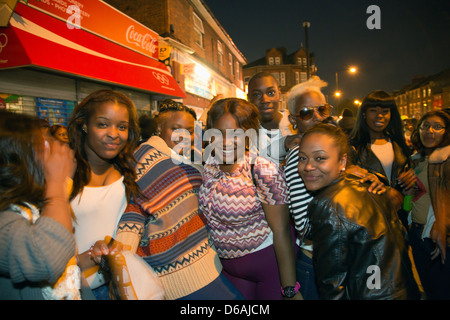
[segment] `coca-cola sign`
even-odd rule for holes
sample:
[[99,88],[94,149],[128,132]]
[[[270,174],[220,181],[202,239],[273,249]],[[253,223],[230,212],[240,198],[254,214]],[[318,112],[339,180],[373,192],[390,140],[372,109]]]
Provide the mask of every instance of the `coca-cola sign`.
[[88,31],[106,39],[113,41],[140,53],[158,60],[159,56],[158,41],[158,35],[156,32],[121,12],[112,6],[101,0],[28,0],[26,5],[67,22],[67,27],[71,30],[80,28]]
[[157,50],[158,48],[157,38],[153,37],[152,35],[148,33],[142,34],[135,30],[135,29],[134,25],[130,25],[127,30],[126,33],[126,38],[127,42],[134,44],[144,50],[147,51],[153,55]]

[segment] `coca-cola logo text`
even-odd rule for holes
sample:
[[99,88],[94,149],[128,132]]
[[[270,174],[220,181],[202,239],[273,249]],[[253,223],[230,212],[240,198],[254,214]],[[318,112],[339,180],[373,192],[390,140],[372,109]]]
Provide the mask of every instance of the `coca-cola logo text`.
[[157,48],[157,39],[153,38],[153,36],[147,33],[146,34],[142,34],[135,30],[135,27],[132,25],[130,25],[127,30],[126,35],[126,40],[130,43],[132,43],[149,52],[153,54],[156,52]]

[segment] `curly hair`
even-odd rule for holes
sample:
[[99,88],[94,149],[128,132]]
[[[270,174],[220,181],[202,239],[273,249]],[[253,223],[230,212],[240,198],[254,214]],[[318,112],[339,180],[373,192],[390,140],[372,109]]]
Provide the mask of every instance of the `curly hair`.
[[91,116],[99,106],[105,103],[111,102],[125,106],[127,108],[129,115],[128,140],[123,150],[112,160],[115,167],[124,177],[124,183],[126,190],[127,200],[130,200],[131,196],[141,196],[142,194],[139,187],[136,182],[136,176],[135,169],[136,161],[134,156],[134,152],[137,146],[140,135],[137,112],[135,105],[126,95],[120,92],[111,90],[98,90],[87,96],[74,110],[68,125],[68,133],[71,147],[75,152],[75,157],[77,161],[77,168],[73,182],[73,188],[70,197],[70,201],[87,185],[90,180],[91,171],[85,150],[86,134],[82,129],[84,125],[87,125]]
[[40,123],[38,119],[22,114],[17,114],[4,110],[0,110],[0,195],[0,211],[4,211],[12,204],[23,204],[27,202],[36,206],[41,209],[45,202],[45,194],[44,173],[42,164],[38,158],[37,155],[43,152],[44,139],[40,130]]

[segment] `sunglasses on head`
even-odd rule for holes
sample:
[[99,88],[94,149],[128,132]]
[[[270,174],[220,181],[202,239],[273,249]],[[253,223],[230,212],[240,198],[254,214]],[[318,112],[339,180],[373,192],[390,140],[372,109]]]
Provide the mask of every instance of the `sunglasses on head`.
[[331,115],[331,109],[334,107],[328,104],[323,104],[325,105],[321,105],[310,107],[304,106],[306,107],[302,108],[296,116],[300,118],[302,120],[310,120],[313,116],[315,111],[316,111],[323,117],[327,117]]

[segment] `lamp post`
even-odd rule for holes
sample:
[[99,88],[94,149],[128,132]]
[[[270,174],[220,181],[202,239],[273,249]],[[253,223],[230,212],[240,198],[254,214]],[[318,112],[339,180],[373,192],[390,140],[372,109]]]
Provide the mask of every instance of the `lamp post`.
[[310,77],[310,64],[309,49],[309,45],[308,30],[310,27],[310,22],[303,22],[303,24],[302,24],[305,29],[305,38],[306,52],[307,70],[307,81]]
[[[339,90],[339,81],[338,72],[335,72],[336,84],[336,88],[335,95],[338,99],[341,95],[341,92]],[[352,74],[355,74],[357,72],[357,68],[353,66],[350,66],[346,71]]]

